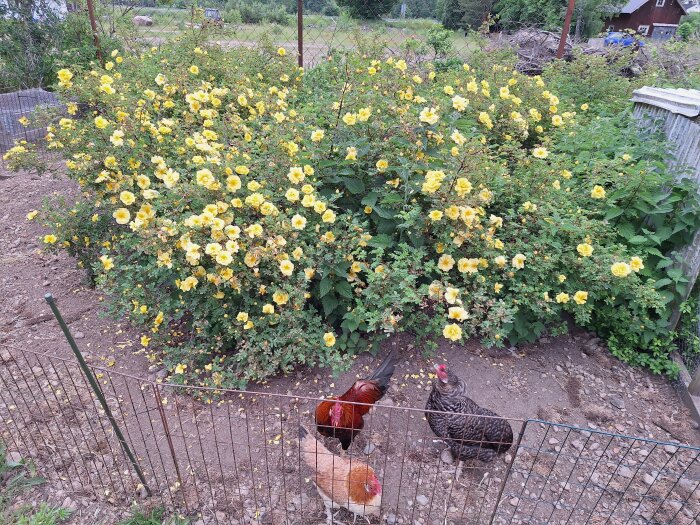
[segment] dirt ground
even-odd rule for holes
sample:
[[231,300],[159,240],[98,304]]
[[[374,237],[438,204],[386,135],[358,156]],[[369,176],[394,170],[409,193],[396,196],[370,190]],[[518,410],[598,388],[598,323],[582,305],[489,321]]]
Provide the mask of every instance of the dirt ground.
[[[321,523],[326,515],[294,448],[299,424],[312,428],[313,399],[343,392],[357,378],[368,375],[382,357],[358,356],[349,371],[335,378],[325,369],[304,369],[250,388],[262,394],[229,395],[216,404],[202,404],[178,389],[163,386],[156,399],[153,383],[165,379],[164,371],[148,362],[139,351],[138,334],[127,323],[104,316],[105,296],[87,285],[84,273],[66,253],[45,253],[40,239],[46,231],[25,216],[53,193],[75,197],[77,188],[62,176],[4,175],[0,170],[0,376],[5,373],[4,384],[23,390],[19,404],[11,392],[0,393],[0,419],[15,422],[0,431],[11,447],[31,432],[39,434],[51,428],[66,440],[80,429],[83,441],[73,440],[86,467],[79,465],[68,449],[34,440],[18,451],[32,456],[41,469],[50,470],[57,459],[59,464],[49,484],[26,495],[23,500],[32,504],[44,499],[76,510],[70,523],[113,524],[127,514],[129,503],[174,506],[193,517],[193,523]],[[593,335],[579,332],[515,349],[487,350],[473,339],[462,345],[441,344],[437,354],[425,357],[408,334],[396,335],[387,341],[382,352],[398,346],[401,358],[391,388],[350,450],[351,457],[371,462],[384,486],[382,520],[387,523],[487,523],[500,488],[504,489],[495,523],[533,523],[586,522],[635,523],[697,523],[700,476],[696,450],[657,445],[649,440],[700,445],[700,435],[669,380],[630,367],[614,359]],[[506,472],[511,453],[489,466],[465,464],[461,473],[442,452],[444,444],[434,439],[421,411],[430,389],[433,364],[446,362],[466,381],[471,398],[507,418],[522,441],[508,478]],[[102,431],[103,439],[86,437],[102,415],[85,387],[66,388],[66,377],[75,373],[74,365],[44,366],[36,356],[21,356],[21,349],[71,359],[70,350],[44,299],[46,292],[52,292],[89,364],[102,370],[98,374],[150,482],[163,499],[153,502],[139,499],[132,475],[115,491],[112,475],[124,476],[128,466],[111,447],[118,448],[110,431]],[[32,380],[53,393],[63,386],[62,396],[38,401],[24,397],[35,388]],[[50,415],[62,413],[67,401],[72,414],[68,422]],[[177,483],[170,450],[174,451],[182,471]],[[32,373],[19,384],[14,380],[30,366]],[[42,417],[24,418],[22,407]],[[343,512],[337,517],[342,523],[353,517]],[[545,420],[556,425],[523,421],[531,419]],[[164,422],[169,425],[170,443],[166,438]],[[95,485],[108,492],[94,495]]]

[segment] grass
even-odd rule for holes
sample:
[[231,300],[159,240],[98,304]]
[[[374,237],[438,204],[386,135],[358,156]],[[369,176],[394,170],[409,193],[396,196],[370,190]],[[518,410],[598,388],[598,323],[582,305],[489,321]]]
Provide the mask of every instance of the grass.
[[16,461],[9,458],[4,444],[0,442],[0,522],[4,525],[56,525],[68,519],[71,514],[70,510],[53,506],[43,503],[35,510],[26,505],[14,511],[10,509],[11,504],[18,495],[27,490],[45,483],[44,479],[36,475],[36,471],[33,465],[22,460]]
[[117,525],[189,525],[191,520],[178,516],[166,518],[164,508],[158,507],[147,513],[137,510],[133,511],[132,515],[119,522]]
[[[382,42],[385,47],[395,53],[405,50],[406,46],[417,41],[425,42],[428,30],[440,24],[431,19],[381,20],[356,20],[346,16],[332,17],[316,14],[304,15],[304,46],[322,54],[331,50],[354,50],[360,46],[360,41]],[[109,14],[114,17],[125,16],[118,25],[132,38],[154,43],[179,36],[198,24],[192,24],[191,10],[187,9],[152,7],[141,7],[127,11],[118,6]],[[266,41],[278,46],[296,49],[297,33],[296,24],[282,25],[268,22],[260,24],[236,24],[224,23],[222,27],[212,26],[209,30],[210,39],[224,45],[251,45]],[[461,31],[453,31],[452,41],[454,53],[461,58],[467,58],[474,48],[473,40]],[[134,27],[131,20],[134,15],[150,16],[154,25],[146,27]],[[432,50],[424,53],[432,58]],[[226,14],[222,11],[225,20]]]

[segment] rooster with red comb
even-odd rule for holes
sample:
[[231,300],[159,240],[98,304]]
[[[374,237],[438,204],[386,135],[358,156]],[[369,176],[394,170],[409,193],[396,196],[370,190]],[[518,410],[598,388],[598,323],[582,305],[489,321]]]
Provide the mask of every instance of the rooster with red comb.
[[355,437],[364,427],[364,417],[370,410],[372,405],[381,399],[387,391],[398,357],[398,352],[394,348],[373,374],[368,378],[356,381],[345,393],[336,398],[331,398],[320,403],[317,407],[315,414],[317,430],[323,435],[339,439],[343,450],[347,450]]

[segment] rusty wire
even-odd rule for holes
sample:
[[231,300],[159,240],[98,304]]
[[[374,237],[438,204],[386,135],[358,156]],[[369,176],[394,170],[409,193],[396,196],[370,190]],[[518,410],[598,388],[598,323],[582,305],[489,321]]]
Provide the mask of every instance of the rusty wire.
[[[153,494],[144,501],[144,492],[80,369],[74,361],[3,344],[12,358],[0,365],[0,440],[38,465],[40,473],[53,484],[125,506],[137,501],[223,525],[235,519],[243,523],[317,523],[325,519],[324,505],[313,485],[314,473],[303,461],[298,442],[299,426],[303,426],[341,462],[337,442],[314,433],[313,414],[319,399],[293,395],[165,384],[96,366],[90,366],[123,433],[135,453]],[[446,464],[441,458],[443,443],[434,436],[423,419],[423,408],[390,406],[379,403],[365,418],[365,426],[345,456],[354,466],[364,461],[373,468],[383,488],[379,512],[383,522],[414,524],[516,524],[583,523],[691,525],[700,517],[698,448],[536,420],[509,419],[516,439],[510,451],[489,464],[471,460],[462,465]],[[196,393],[218,394],[219,403],[197,401]],[[334,519],[349,524],[354,515],[342,509]]]

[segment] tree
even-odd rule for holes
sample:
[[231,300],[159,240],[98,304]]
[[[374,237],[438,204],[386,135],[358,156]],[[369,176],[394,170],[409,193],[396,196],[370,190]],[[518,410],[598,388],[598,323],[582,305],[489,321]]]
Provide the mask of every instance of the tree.
[[442,23],[445,28],[452,30],[462,28],[462,20],[463,12],[460,4],[460,0],[445,0],[444,5],[444,10],[442,19]]
[[495,0],[460,0],[460,6],[462,14],[462,26],[477,30],[489,16],[491,13]]
[[611,12],[625,4],[625,0],[577,0],[574,10],[573,19],[575,20],[574,39],[579,40],[585,37],[591,37],[601,32],[604,26],[604,19],[609,16]]
[[503,28],[509,30],[517,29],[523,26],[535,26],[542,29],[556,29],[561,27],[567,3],[566,0],[498,0],[493,7]]
[[366,19],[375,19],[390,12],[396,0],[339,0],[338,3],[341,7],[346,7],[348,10],[351,16]]

